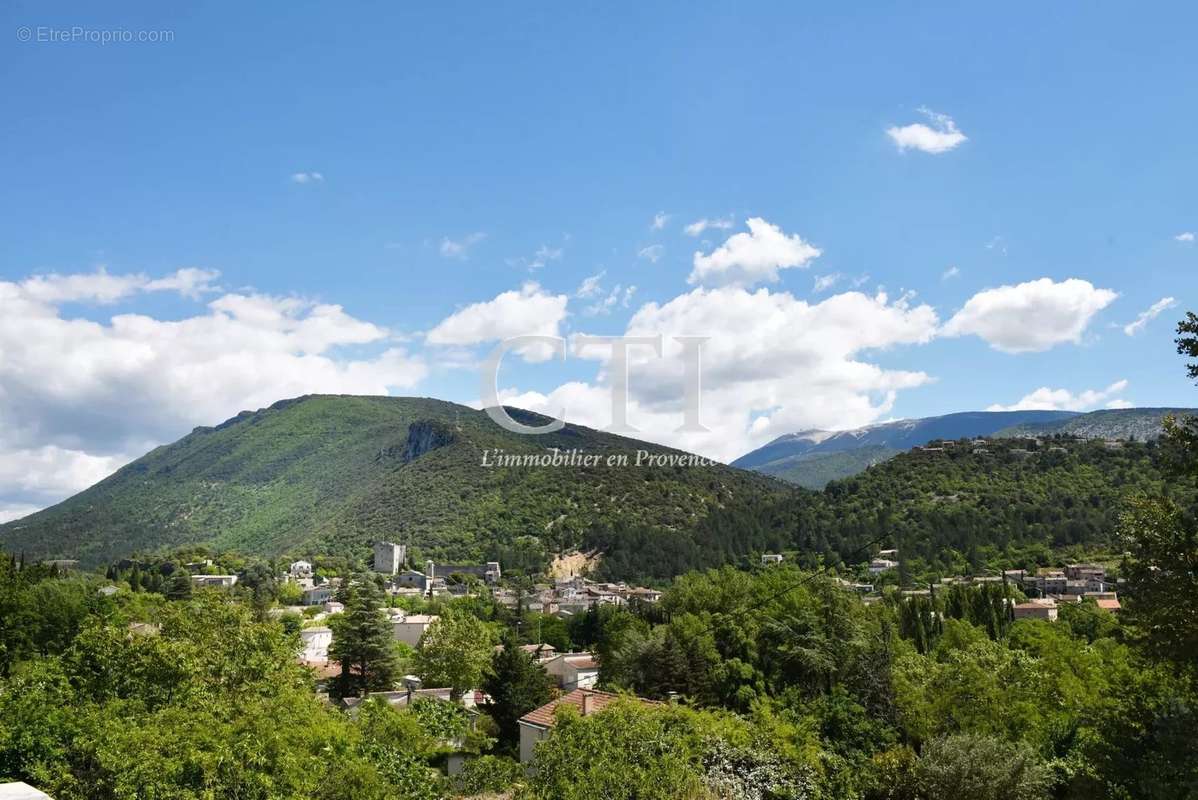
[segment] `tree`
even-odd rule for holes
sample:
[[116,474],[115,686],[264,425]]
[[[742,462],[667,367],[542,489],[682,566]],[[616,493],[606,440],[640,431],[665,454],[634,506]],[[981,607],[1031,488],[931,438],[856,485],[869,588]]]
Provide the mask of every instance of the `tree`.
[[1051,771],[1029,746],[977,735],[964,734],[940,738],[927,743],[915,770],[918,782],[927,798],[969,798],[973,800],[1038,800],[1048,797],[1053,783]]
[[172,575],[167,584],[164,593],[166,598],[172,600],[180,600],[189,599],[192,594],[192,584],[189,576],[186,572],[180,571],[176,571]]
[[509,747],[516,747],[519,739],[519,718],[526,713],[547,703],[551,698],[551,681],[544,668],[518,646],[515,636],[509,632],[505,637],[502,649],[495,653],[492,659],[490,672],[483,681],[483,689],[492,699],[487,709],[498,725],[501,743]]
[[329,649],[329,658],[341,663],[341,673],[331,688],[331,693],[338,697],[357,696],[370,691],[391,690],[401,670],[391,627],[383,611],[382,591],[370,580],[355,575],[343,585],[345,609],[343,613],[332,618],[329,624],[333,631],[333,642]]
[[449,611],[428,627],[420,639],[416,659],[416,671],[427,686],[450,687],[452,699],[458,700],[466,690],[478,687],[491,663],[494,640],[491,629],[478,618],[456,611]]
[[[1122,567],[1127,583],[1127,621],[1137,626],[1147,651],[1193,670],[1198,662],[1198,526],[1192,513],[1186,513],[1175,502],[1163,496],[1145,497],[1135,499],[1122,520],[1121,534],[1129,555]],[[1190,417],[1182,421],[1167,420],[1161,443],[1178,478],[1198,473],[1198,418]],[[1184,356],[1198,359],[1198,316],[1190,311],[1178,327],[1177,350]],[[1198,379],[1198,360],[1185,365],[1189,377]]]

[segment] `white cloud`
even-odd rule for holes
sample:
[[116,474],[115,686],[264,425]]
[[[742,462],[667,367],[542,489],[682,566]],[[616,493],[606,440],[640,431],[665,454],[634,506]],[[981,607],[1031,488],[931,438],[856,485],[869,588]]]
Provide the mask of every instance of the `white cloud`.
[[453,240],[447,237],[442,238],[439,247],[441,257],[463,259],[467,258],[471,249],[486,238],[486,234],[482,232],[473,232],[458,240]]
[[840,273],[831,273],[829,274],[815,277],[814,281],[813,292],[820,293],[826,291],[836,285],[843,277]]
[[324,182],[324,177],[321,172],[296,172],[291,175],[291,180],[293,183],[300,184],[320,183]]
[[684,231],[686,234],[694,237],[698,236],[708,229],[725,230],[730,230],[734,225],[732,218],[720,218],[714,219],[702,218],[685,226]]
[[788,236],[779,227],[759,218],[749,218],[746,224],[750,231],[733,234],[720,246],[707,255],[697,251],[693,258],[693,270],[688,279],[690,284],[751,286],[762,281],[775,282],[780,269],[807,267],[808,262],[822,254],[820,250],[806,242],[797,234]]
[[173,291],[194,299],[202,293],[216,291],[213,282],[220,276],[218,271],[193,268],[184,268],[162,278],[152,279],[143,273],[111,275],[101,266],[94,272],[63,275],[56,273],[32,276],[17,284],[6,284],[17,287],[23,296],[38,303],[57,304],[70,302],[108,304],[126,299],[140,292]]
[[1191,243],[1195,241],[1195,233],[1187,231],[1179,234],[1174,237],[1175,241],[1186,243]]
[[[715,289],[697,288],[664,304],[648,303],[636,312],[625,330],[629,336],[665,336],[665,358],[655,359],[648,348],[630,348],[630,423],[641,430],[634,435],[728,461],[780,434],[811,427],[850,427],[874,421],[890,411],[899,390],[926,384],[931,378],[922,372],[884,369],[862,355],[899,345],[925,343],[933,338],[939,320],[928,305],[910,306],[905,300],[889,301],[885,294],[842,293],[812,305],[787,293],[726,287]],[[587,349],[580,355],[601,360],[600,373],[593,383],[573,381],[544,394],[511,388],[503,395],[504,401],[555,414],[565,405],[568,420],[601,428],[610,422],[611,398],[607,388],[605,349]],[[706,433],[677,433],[682,421],[683,363],[675,335],[710,336],[702,351],[702,422],[711,430]]]
[[1010,353],[1038,352],[1066,342],[1078,343],[1093,316],[1116,299],[1117,292],[1097,288],[1087,281],[1075,278],[1057,282],[1046,277],[1037,280],[985,290],[974,295],[944,326],[941,334],[948,336],[977,335],[998,350]]
[[[109,302],[144,291],[177,291],[187,295],[207,290],[215,272],[182,270],[164,278],[91,274],[41,277],[20,282],[0,282],[0,374],[4,375],[0,403],[0,508],[46,505],[93,482],[120,464],[199,425],[220,422],[242,410],[263,407],[282,398],[317,392],[378,394],[415,385],[428,372],[422,360],[393,345],[388,330],[350,316],[341,307],[299,299],[232,293],[216,297],[200,314],[165,321],[137,313],[119,313],[104,321],[66,315],[60,305],[82,301]],[[363,351],[352,357],[341,355],[342,348],[351,346]]]
[[606,274],[606,270],[601,270],[600,272],[585,278],[576,291],[575,297],[583,299],[591,298],[599,294],[602,290],[601,283]]
[[941,276],[941,280],[947,280],[958,277],[960,274],[960,269],[956,266],[951,266],[943,272]]
[[[529,281],[519,289],[503,292],[490,301],[475,303],[456,312],[440,322],[426,337],[427,343],[435,345],[458,345],[471,346],[523,335],[538,335],[559,336],[561,324],[567,316],[568,295],[553,295],[543,290],[538,283]],[[543,361],[552,357],[553,350],[545,345],[533,345],[515,349],[529,362]]]
[[658,244],[654,244],[640,249],[637,254],[639,258],[650,261],[652,263],[656,263],[664,256],[664,246]]
[[1123,326],[1124,333],[1129,336],[1133,336],[1137,334],[1145,328],[1148,322],[1154,319],[1165,311],[1176,306],[1178,302],[1172,297],[1165,297],[1155,303],[1147,309],[1141,312],[1134,321]]
[[1091,389],[1074,394],[1068,390],[1041,387],[1026,395],[1017,402],[1010,405],[993,404],[986,409],[989,411],[1057,410],[1076,411],[1088,411],[1103,405],[1108,408],[1125,408],[1132,407],[1131,402],[1115,397],[1125,391],[1128,385],[1128,380],[1118,380],[1105,388],[1097,390]]
[[620,284],[616,284],[612,290],[604,297],[584,309],[584,316],[597,316],[610,314],[617,307],[627,308],[638,289],[635,285],[624,287]]
[[664,212],[658,212],[654,217],[649,228],[652,230],[661,230],[665,228],[672,216]]
[[508,264],[514,266],[523,266],[532,271],[542,268],[551,262],[561,260],[564,254],[564,248],[555,248],[543,243],[531,257],[524,257],[506,260]]
[[926,116],[931,124],[915,123],[900,127],[892,126],[885,131],[901,152],[912,149],[931,154],[938,154],[950,151],[966,141],[967,137],[958,129],[954,121],[948,115],[934,112],[924,107],[918,110]]
[[42,509],[44,505],[17,502],[15,503],[9,503],[0,501],[0,524],[8,522],[22,518]]

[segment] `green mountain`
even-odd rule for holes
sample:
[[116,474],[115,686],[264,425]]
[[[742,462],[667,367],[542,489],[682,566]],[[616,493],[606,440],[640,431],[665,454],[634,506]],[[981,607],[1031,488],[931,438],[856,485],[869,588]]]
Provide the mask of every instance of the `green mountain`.
[[[444,559],[492,557],[519,537],[533,535],[550,551],[575,545],[594,527],[643,527],[665,531],[688,532],[715,509],[773,501],[788,490],[771,479],[723,466],[636,466],[637,450],[658,455],[680,455],[678,451],[573,425],[549,435],[520,435],[503,430],[481,411],[434,399],[338,396],[305,396],[239,415],[215,427],[200,427],[175,443],[155,449],[94,486],[50,508],[0,527],[0,548],[34,558],[78,558],[86,564],[101,563],[136,552],[198,543],[263,555],[313,552],[365,556],[372,541],[383,539],[408,542],[423,555]],[[551,447],[599,456],[598,465],[484,467],[483,453],[546,454]],[[546,419],[511,408],[509,413],[527,424],[542,424]],[[629,466],[607,465],[607,456],[628,457]]]
[[757,471],[809,489],[822,489],[831,481],[846,478],[864,471],[868,468],[894,457],[903,451],[882,445],[866,445],[855,449],[833,452],[811,452],[785,457],[754,468]]

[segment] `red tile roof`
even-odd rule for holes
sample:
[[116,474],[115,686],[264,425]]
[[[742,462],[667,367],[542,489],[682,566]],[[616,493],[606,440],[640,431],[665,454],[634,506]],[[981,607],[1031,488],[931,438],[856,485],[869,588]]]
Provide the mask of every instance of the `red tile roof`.
[[[552,728],[555,723],[555,711],[561,705],[573,706],[582,714],[584,706],[584,698],[589,698],[587,705],[590,714],[597,713],[613,702],[621,698],[621,695],[590,689],[575,689],[567,694],[526,714],[520,718],[520,722],[544,729]],[[660,703],[642,698],[634,698],[643,704],[654,706]]]
[[1116,611],[1121,610],[1121,605],[1119,599],[1107,598],[1099,598],[1095,601],[1099,608],[1102,608],[1111,611]]

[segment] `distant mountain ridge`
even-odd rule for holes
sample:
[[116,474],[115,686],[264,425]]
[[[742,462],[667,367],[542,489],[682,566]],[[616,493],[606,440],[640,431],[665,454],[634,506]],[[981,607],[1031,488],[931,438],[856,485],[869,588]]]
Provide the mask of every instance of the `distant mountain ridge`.
[[1159,435],[1162,419],[1168,414],[1198,413],[1195,409],[1167,408],[1104,409],[1088,413],[1048,410],[963,412],[932,417],[892,421],[844,431],[806,430],[782,436],[732,462],[733,466],[769,474],[808,488],[822,488],[828,481],[850,476],[903,451],[940,439],[948,440],[981,436],[1006,436],[1068,434],[1086,438],[1149,439]]

